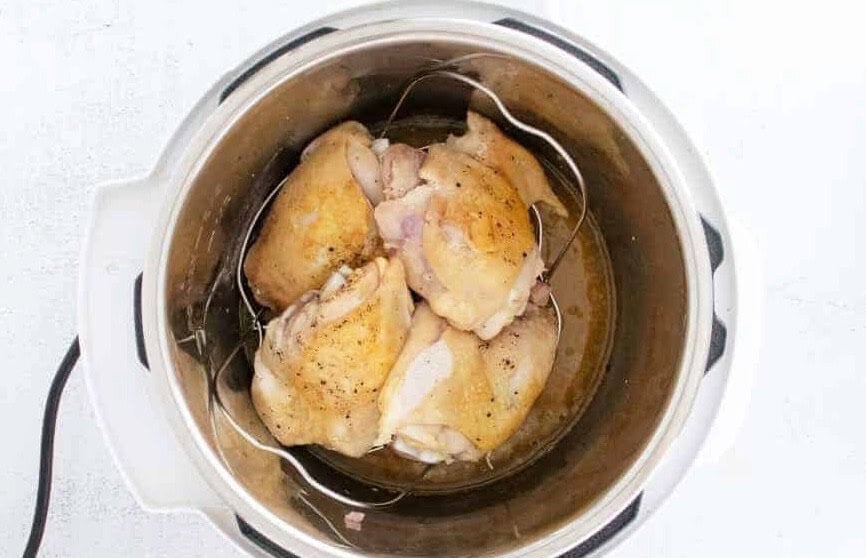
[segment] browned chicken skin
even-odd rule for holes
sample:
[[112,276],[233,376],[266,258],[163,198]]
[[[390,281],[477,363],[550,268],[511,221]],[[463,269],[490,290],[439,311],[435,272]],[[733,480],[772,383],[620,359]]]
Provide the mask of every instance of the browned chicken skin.
[[525,148],[507,136],[490,120],[470,110],[467,115],[467,133],[461,136],[448,136],[447,145],[456,150],[470,155],[486,165],[502,173],[518,191],[527,206],[539,202],[547,204],[558,214],[564,217],[568,215],[567,209],[552,191],[543,169],[537,159]]
[[379,405],[382,414],[378,444],[393,442],[394,449],[408,457],[431,463],[456,460],[474,461],[496,448],[517,430],[544,386],[553,364],[556,344],[556,322],[552,309],[530,305],[526,312],[489,342],[480,341],[475,335],[454,329],[422,303],[417,306],[408,340],[383,389]]
[[286,308],[305,292],[319,288],[330,275],[343,264],[357,265],[369,260],[376,252],[379,245],[371,200],[378,201],[381,197],[381,185],[377,158],[370,148],[372,138],[364,127],[356,122],[346,122],[326,132],[314,140],[305,150],[300,163],[287,178],[266,219],[261,234],[251,248],[244,264],[244,271],[257,301],[279,312]]
[[417,174],[421,183],[399,199],[387,199],[376,208],[375,215],[386,248],[393,250],[402,260],[407,270],[408,285],[428,301],[433,311],[447,319],[455,328],[474,332],[484,339],[490,339],[524,309],[531,286],[544,267],[536,247],[527,207],[518,193],[502,175],[465,154],[455,151],[443,144],[433,144]]
[[320,292],[308,292],[268,325],[265,340],[255,356],[255,374],[251,390],[254,405],[269,431],[284,445],[319,444],[350,456],[360,456],[370,449],[378,434],[379,413],[377,406],[379,392],[402,348],[410,326],[412,304],[400,260],[377,259],[356,271],[344,270],[333,275]]
[[[542,201],[564,216],[567,212],[551,190],[541,166],[529,152],[502,134],[492,122],[470,111],[467,133],[423,150],[371,138],[365,127],[355,122],[346,122],[317,137],[304,151],[300,165],[288,176],[243,267],[257,300],[282,314],[268,325],[265,340],[256,355],[251,398],[268,430],[284,445],[318,444],[350,456],[360,456],[377,444],[388,444],[405,456],[430,463],[479,459],[505,441],[519,427],[544,385],[552,367],[556,344],[556,322],[552,311],[528,300],[543,266],[528,213],[528,205]],[[425,299],[414,313],[408,286]],[[383,241],[393,258],[375,257]]]

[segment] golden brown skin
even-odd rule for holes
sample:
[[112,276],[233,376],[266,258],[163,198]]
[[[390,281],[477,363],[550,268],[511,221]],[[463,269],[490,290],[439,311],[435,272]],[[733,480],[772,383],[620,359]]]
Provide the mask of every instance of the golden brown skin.
[[[430,147],[428,156],[420,171],[420,177],[443,188],[443,193],[432,197],[421,242],[429,265],[447,292],[431,304],[436,312],[448,306],[447,316],[460,329],[473,329],[475,315],[489,316],[499,307],[514,283],[526,258],[534,246],[534,234],[525,206],[509,183],[491,169],[467,156],[440,145]],[[455,242],[449,228],[454,226],[460,234],[460,241]],[[464,315],[463,308],[467,304],[473,307],[471,315]]]
[[320,292],[308,293],[268,325],[266,337],[255,357],[255,374],[251,389],[254,406],[270,432],[284,445],[317,444],[356,458],[369,450],[377,437],[379,416],[377,402],[380,390],[395,362],[408,334],[411,319],[412,303],[400,260],[377,258],[344,278],[335,274]]
[[[535,247],[534,232],[529,219],[526,206],[512,185],[500,174],[469,156],[441,144],[433,144],[419,171],[419,177],[427,182],[398,200],[387,200],[376,208],[376,217],[386,245],[395,248],[407,269],[408,282],[411,288],[426,298],[433,310],[461,330],[474,331],[485,339],[492,337],[516,315],[522,313],[531,286],[543,265]],[[409,201],[418,197],[424,198],[416,204]]]
[[517,430],[544,386],[554,361],[556,344],[556,323],[552,308],[530,305],[525,314],[513,322],[492,340],[485,342],[470,333],[454,329],[422,303],[416,309],[409,338],[382,391],[379,404],[382,415],[379,444],[395,440],[395,449],[418,459],[431,462],[455,459],[473,461],[502,444]]
[[[358,168],[366,168],[371,181],[378,179],[378,163],[370,148],[372,139],[366,128],[356,122],[345,122],[316,138],[305,151],[301,162],[288,177],[268,214],[260,235],[251,248],[244,264],[244,271],[257,301],[280,313],[305,292],[318,288],[341,264],[358,265],[367,261],[376,253],[379,244],[372,206],[358,177]],[[372,164],[366,159],[372,156]]]
[[508,179],[519,192],[524,202],[528,206],[537,202],[542,202],[550,206],[558,214],[564,217],[568,215],[567,210],[553,192],[542,167],[538,161],[527,149],[508,137],[490,120],[470,110],[467,114],[468,132],[461,136],[448,136],[447,145],[456,150],[470,155],[486,165],[499,171]]

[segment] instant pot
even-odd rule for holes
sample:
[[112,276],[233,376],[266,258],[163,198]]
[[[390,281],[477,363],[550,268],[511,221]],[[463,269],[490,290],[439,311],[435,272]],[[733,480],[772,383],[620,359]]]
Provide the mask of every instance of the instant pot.
[[[588,556],[603,553],[625,537],[665,500],[710,437],[704,456],[722,451],[735,430],[744,391],[736,377],[747,377],[755,335],[757,302],[744,300],[757,288],[747,245],[727,223],[707,169],[680,126],[645,85],[609,55],[577,35],[532,16],[494,6],[461,2],[402,2],[366,6],[321,19],[274,41],[215,84],[184,120],[150,175],[99,188],[82,257],[79,300],[81,348],[92,402],[115,461],[131,491],[146,510],[165,512],[198,511],[242,550],[256,556]],[[515,114],[554,135],[579,164],[589,189],[590,210],[609,252],[616,297],[615,326],[604,374],[587,410],[554,447],[525,468],[495,483],[451,494],[410,495],[393,507],[365,511],[360,525],[343,521],[352,509],[312,491],[274,456],[251,447],[209,409],[208,382],[215,369],[232,361],[221,393],[236,418],[264,438],[267,434],[249,403],[249,366],[229,355],[239,347],[239,296],[234,278],[242,235],[275,180],[287,172],[304,144],[334,123],[351,118],[367,122],[387,114],[407,80],[432,62],[479,53],[465,69],[495,91]],[[412,95],[412,111],[453,115],[485,107],[453,84],[441,83]],[[333,487],[350,481],[321,465],[315,473]]]

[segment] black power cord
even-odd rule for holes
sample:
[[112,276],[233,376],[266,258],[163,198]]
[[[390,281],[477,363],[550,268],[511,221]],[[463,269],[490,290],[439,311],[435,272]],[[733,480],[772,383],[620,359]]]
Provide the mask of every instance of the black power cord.
[[50,388],[44,412],[42,428],[38,485],[35,509],[31,529],[26,548],[23,554],[24,558],[36,558],[45,529],[52,481],[53,451],[56,422],[61,396],[67,381],[80,355],[79,338],[76,336],[63,359],[55,375]]

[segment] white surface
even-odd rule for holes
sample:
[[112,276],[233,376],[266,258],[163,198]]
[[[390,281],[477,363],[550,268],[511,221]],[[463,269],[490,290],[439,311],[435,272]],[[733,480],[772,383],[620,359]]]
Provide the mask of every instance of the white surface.
[[[866,537],[861,521],[866,493],[866,404],[866,293],[866,259],[856,242],[866,236],[866,50],[856,9],[832,0],[818,4],[693,1],[651,2],[536,2],[525,9],[567,25],[596,42],[638,73],[676,113],[714,170],[723,201],[757,239],[764,259],[766,332],[743,433],[718,462],[693,469],[666,505],[612,556],[866,556]],[[151,167],[168,137],[194,103],[222,73],[277,36],[320,12],[359,2],[284,2],[228,3],[5,0],[0,6],[0,220],[0,352],[6,364],[0,398],[0,429],[7,443],[0,457],[0,555],[17,555],[23,547],[32,514],[41,413],[51,375],[74,332],[76,272],[80,241],[93,186],[102,181],[144,174]],[[234,551],[198,517],[149,515],[138,509],[113,467],[93,418],[80,373],[73,373],[61,406],[53,500],[43,550],[44,556],[230,556]]]

